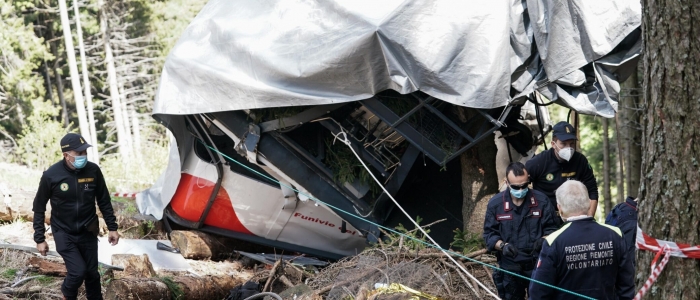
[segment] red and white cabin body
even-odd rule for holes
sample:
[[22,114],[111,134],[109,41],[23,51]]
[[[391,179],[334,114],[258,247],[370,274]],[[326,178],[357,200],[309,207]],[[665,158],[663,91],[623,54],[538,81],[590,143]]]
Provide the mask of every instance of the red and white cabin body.
[[[274,241],[306,248],[310,248],[343,256],[356,254],[365,247],[366,240],[363,234],[348,223],[342,231],[343,219],[325,205],[308,199],[309,194],[297,195],[294,191],[266,180],[251,173],[245,175],[228,170],[223,173],[221,186],[208,214],[204,220],[204,224],[240,234],[264,238],[270,242]],[[182,168],[181,178],[176,191],[170,203],[173,213],[187,221],[197,222],[204,210],[217,181],[217,171],[215,166],[203,160],[192,151],[188,153]]]

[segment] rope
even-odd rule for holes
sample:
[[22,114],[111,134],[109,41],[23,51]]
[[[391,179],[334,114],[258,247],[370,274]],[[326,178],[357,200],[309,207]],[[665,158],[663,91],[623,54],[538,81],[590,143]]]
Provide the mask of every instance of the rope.
[[344,131],[342,131],[335,135],[333,143],[342,136],[342,140],[339,140],[347,145],[372,178],[374,179],[384,192],[413,224],[426,237],[447,257],[463,272],[467,275],[492,296],[497,299],[501,299],[485,286],[472,275],[460,264],[434,241],[434,239],[411,217],[385,188],[366,165],[352,147],[350,141]]
[[426,242],[384,226],[365,219],[356,215],[324,202],[312,196],[298,190],[288,185],[281,183],[275,179],[259,172],[236,160],[219,151],[219,150],[206,144],[200,140],[197,141],[201,143],[206,147],[220,154],[225,158],[251,172],[276,184],[279,184],[307,197],[315,202],[323,204],[326,206],[372,225],[376,226],[394,234],[399,235],[425,245],[425,246],[438,249],[442,251],[480,265],[517,277],[534,282],[538,284],[588,300],[596,300],[596,299],[571,291],[543,282],[494,266],[466,256],[460,253],[449,250],[443,249],[440,247]]

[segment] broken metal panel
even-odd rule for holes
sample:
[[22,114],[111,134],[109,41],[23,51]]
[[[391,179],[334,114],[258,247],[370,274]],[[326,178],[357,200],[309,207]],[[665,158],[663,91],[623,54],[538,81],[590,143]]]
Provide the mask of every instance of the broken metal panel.
[[[435,106],[443,104],[439,100],[416,93],[407,96],[384,93],[363,101],[362,104],[378,117],[393,128],[408,141],[423,152],[427,156],[438,164],[443,166],[502,126],[502,123],[483,111],[478,110],[480,115],[469,120],[465,124],[459,125],[449,118]],[[462,127],[470,128],[472,126],[478,126],[479,130],[476,136],[470,136]],[[446,109],[457,109],[453,105]],[[501,117],[505,118],[508,113],[504,113]],[[414,97],[415,101],[411,101],[410,97]]]
[[300,113],[293,116],[278,119],[265,122],[259,124],[262,132],[267,132],[277,130],[284,129],[302,124],[318,118],[323,116],[338,108],[346,104],[333,104],[331,105],[315,106],[308,109]]

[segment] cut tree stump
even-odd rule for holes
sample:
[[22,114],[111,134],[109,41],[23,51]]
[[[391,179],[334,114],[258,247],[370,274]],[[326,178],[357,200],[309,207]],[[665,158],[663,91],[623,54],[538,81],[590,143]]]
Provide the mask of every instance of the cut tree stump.
[[[178,286],[182,293],[179,299],[198,300],[222,299],[226,297],[235,286],[242,284],[246,280],[230,276],[193,277],[189,276],[177,276],[171,278],[172,282]],[[112,280],[106,288],[104,295],[106,300],[129,299],[151,300],[170,299],[173,297],[173,292],[161,279],[155,278],[124,278]]]
[[113,274],[115,279],[124,278],[149,278],[155,276],[156,273],[150,261],[149,257],[145,254],[141,255],[125,254],[112,254],[112,265],[116,266],[123,267],[125,271],[114,271]]
[[66,268],[64,264],[55,262],[42,258],[34,256],[29,259],[29,265],[38,269],[39,274],[45,275],[66,277],[67,272]]
[[221,239],[205,233],[197,231],[183,231],[177,230],[171,232],[170,237],[173,247],[178,248],[184,258],[193,259],[216,259],[229,256],[233,251],[233,249],[229,249]]

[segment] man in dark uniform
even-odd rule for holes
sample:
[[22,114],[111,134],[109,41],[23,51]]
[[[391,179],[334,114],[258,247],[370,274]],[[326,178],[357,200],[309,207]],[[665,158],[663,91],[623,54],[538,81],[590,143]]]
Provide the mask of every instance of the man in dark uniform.
[[[553,136],[550,149],[542,152],[534,157],[526,163],[526,167],[530,176],[534,189],[543,192],[550,199],[552,206],[556,208],[556,198],[555,191],[564,182],[572,179],[584,183],[587,188],[590,201],[587,214],[594,217],[598,203],[598,190],[596,180],[588,161],[585,156],[574,150],[577,138],[575,129],[571,124],[562,121],[554,125],[553,130]],[[555,218],[558,225],[562,224],[561,219]]]
[[86,150],[90,146],[79,134],[69,133],[62,138],[60,143],[63,159],[52,166],[43,173],[33,205],[34,217],[34,239],[37,244],[37,249],[44,257],[48,250],[48,245],[45,241],[45,232],[44,221],[47,201],[51,200],[51,227],[58,253],[63,257],[67,271],[67,275],[61,287],[64,299],[76,299],[78,290],[84,280],[87,300],[102,299],[100,280],[98,269],[98,244],[99,222],[94,203],[98,205],[109,230],[108,241],[113,245],[118,244],[119,236],[117,232],[118,227],[111,203],[111,199],[101,170],[96,164],[87,161]]
[[[554,215],[554,209],[550,204],[549,199],[542,193],[528,188],[529,182],[528,175],[524,165],[518,161],[509,165],[506,170],[508,189],[496,195],[490,199],[485,216],[483,235],[488,251],[498,251],[496,255],[500,268],[529,278],[534,267],[538,255],[544,241],[543,237],[555,231],[557,226],[553,219]],[[501,299],[524,299],[529,281],[507,273],[496,271],[493,275]]]
[[[559,210],[567,222],[564,226],[547,237],[539,256],[538,264],[531,277],[535,280],[596,299],[631,299],[635,296],[634,277],[634,267],[631,259],[626,251],[625,241],[619,228],[612,226],[598,223],[591,217],[587,215],[590,202],[586,186],[579,181],[571,180],[562,184],[556,191]],[[530,299],[573,299],[575,296],[532,281],[529,290]]]
[[605,221],[606,224],[616,226],[621,230],[626,243],[628,253],[629,253],[634,265],[635,259],[637,224],[638,211],[637,210],[637,199],[631,196],[628,196],[625,202],[617,204],[610,212]]

